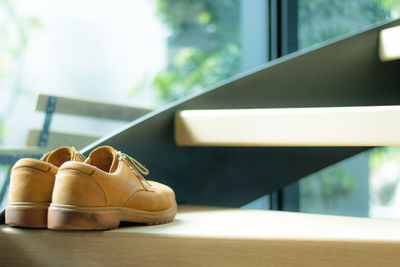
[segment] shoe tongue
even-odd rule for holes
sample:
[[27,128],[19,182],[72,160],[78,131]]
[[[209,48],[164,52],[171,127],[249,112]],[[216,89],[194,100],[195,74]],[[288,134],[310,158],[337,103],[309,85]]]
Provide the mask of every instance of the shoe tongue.
[[89,164],[95,166],[100,169],[106,172],[112,173],[113,172],[117,169],[119,161],[118,162],[117,152],[116,150],[109,146],[101,146],[103,147],[99,147],[92,151],[86,161]]
[[41,159],[42,160],[50,163],[58,167],[60,167],[64,162],[73,160],[74,158],[74,154],[78,152],[73,147],[63,146],[48,153],[44,155]]

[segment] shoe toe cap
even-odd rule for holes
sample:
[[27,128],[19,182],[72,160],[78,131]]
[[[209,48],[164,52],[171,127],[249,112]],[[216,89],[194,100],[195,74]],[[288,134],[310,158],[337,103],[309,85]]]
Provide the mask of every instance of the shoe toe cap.
[[169,187],[163,184],[156,182],[152,181],[148,181],[154,189],[153,191],[139,191],[133,194],[131,198],[127,201],[126,207],[150,211],[160,211],[168,209],[172,207],[175,203],[175,195],[173,190]]

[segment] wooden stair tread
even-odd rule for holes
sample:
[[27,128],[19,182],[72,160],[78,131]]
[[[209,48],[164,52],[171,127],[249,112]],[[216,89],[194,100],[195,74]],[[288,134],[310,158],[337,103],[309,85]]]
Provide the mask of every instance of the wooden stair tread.
[[282,264],[319,265],[350,264],[354,265],[377,264],[381,265],[400,264],[400,221],[383,220],[286,212],[232,209],[192,206],[180,206],[176,219],[173,223],[151,226],[126,226],[110,231],[57,231],[24,229],[0,226],[0,257],[7,264],[18,264],[28,259],[41,265],[64,264],[100,263],[104,264],[175,265],[205,265]]
[[253,210],[207,207],[194,206],[180,206],[178,215],[174,223],[149,227],[147,226],[125,227],[114,230],[112,232],[127,234],[155,234],[161,236],[202,237],[213,238],[229,238],[246,239],[250,238],[261,239],[303,240],[344,241],[391,241],[400,242],[400,221],[384,220],[339,216],[322,215],[290,212],[275,211]]
[[337,107],[289,108],[239,109],[222,109],[184,110],[177,113],[175,119],[175,139],[177,144],[183,146],[383,146],[400,145],[400,137],[398,133],[400,129],[400,106],[367,106]]
[[381,61],[386,61],[399,60],[400,58],[400,26],[396,26],[398,27],[392,27],[385,29],[380,32],[379,45],[379,57]]

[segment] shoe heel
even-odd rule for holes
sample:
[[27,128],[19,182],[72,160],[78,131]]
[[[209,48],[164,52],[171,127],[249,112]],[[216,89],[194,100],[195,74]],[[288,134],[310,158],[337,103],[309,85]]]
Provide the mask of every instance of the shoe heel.
[[48,228],[52,230],[102,230],[113,229],[118,227],[120,223],[120,219],[118,214],[114,213],[98,212],[91,212],[75,210],[71,209],[54,207],[50,207],[48,214]]
[[6,207],[5,214],[5,223],[11,226],[21,227],[34,228],[47,228],[47,223],[48,207],[40,207],[18,206],[13,206],[15,205]]

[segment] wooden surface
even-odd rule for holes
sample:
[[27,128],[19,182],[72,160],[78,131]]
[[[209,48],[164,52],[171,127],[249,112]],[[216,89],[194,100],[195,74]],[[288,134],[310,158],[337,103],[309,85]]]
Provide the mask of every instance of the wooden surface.
[[[144,108],[118,104],[96,101],[78,98],[74,98],[62,96],[52,95],[58,98],[57,99],[55,113],[62,114],[66,114],[99,118],[126,121],[132,121],[152,111],[151,109]],[[36,111],[45,111],[47,106],[48,99],[50,95],[44,94],[39,94],[36,105]]]
[[397,27],[393,27],[386,29],[385,29],[380,32],[379,49],[379,56],[381,61],[389,61],[396,60],[400,59],[400,26],[395,26]]
[[396,266],[400,266],[400,221],[379,220],[345,217],[271,211],[259,211],[181,206],[176,219],[173,223],[155,226],[126,225],[116,230],[95,232],[81,231],[72,231],[58,232],[47,230],[36,230],[15,228],[0,226],[0,253],[1,265],[9,266],[17,265],[54,266],[60,265],[71,266],[105,265],[162,266],[256,266],[264,265],[290,266]]
[[35,146],[23,147],[13,147],[3,146],[1,147],[0,148],[0,157],[3,156],[9,156],[16,155],[14,156],[29,154],[34,154],[41,155],[46,153],[50,151],[48,149]]
[[183,146],[385,146],[400,145],[400,106],[377,106],[373,107],[336,107],[314,108],[287,108],[265,109],[187,110],[177,112],[175,119],[175,139],[177,144]]
[[[49,151],[50,150],[57,148],[61,146],[73,146],[79,150],[100,138],[102,136],[97,136],[82,134],[70,133],[64,132],[50,131],[46,147]],[[40,136],[41,130],[37,129],[29,129],[28,136],[26,142],[26,146],[37,146]]]

